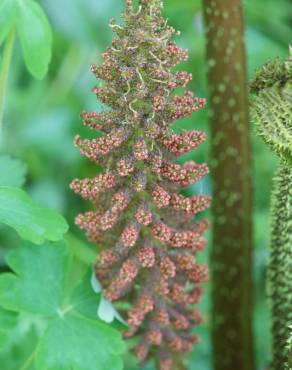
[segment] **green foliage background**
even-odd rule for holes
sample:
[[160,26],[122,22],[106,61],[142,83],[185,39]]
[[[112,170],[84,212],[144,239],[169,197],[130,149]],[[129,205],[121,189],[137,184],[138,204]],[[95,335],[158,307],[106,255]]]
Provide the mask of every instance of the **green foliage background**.
[[[98,110],[102,108],[90,90],[96,82],[90,71],[90,64],[100,62],[100,54],[110,42],[112,35],[111,29],[107,26],[110,16],[118,17],[123,5],[123,0],[41,0],[40,2],[47,14],[53,29],[53,54],[47,77],[41,81],[31,78],[24,65],[21,54],[21,47],[16,43],[11,67],[4,120],[4,146],[1,151],[22,159],[28,166],[26,189],[38,204],[57,210],[64,214],[69,222],[72,230],[84,240],[84,236],[74,225],[74,218],[78,212],[87,208],[87,204],[72,194],[67,184],[75,177],[83,177],[96,174],[98,169],[79,155],[72,143],[75,134],[80,133],[88,137],[93,134],[81,125],[79,115],[82,110]],[[278,160],[257,137],[251,127],[253,142],[254,220],[255,229],[254,242],[254,271],[255,293],[254,328],[258,369],[264,369],[270,357],[269,314],[265,293],[265,277],[268,252],[268,232],[269,218],[268,211],[272,177]],[[291,43],[292,7],[290,0],[244,0],[249,77],[251,79],[256,69],[270,58],[278,57],[283,58],[287,55],[289,40]],[[173,26],[182,31],[182,35],[178,39],[178,44],[190,49],[190,59],[186,66],[182,66],[193,73],[192,88],[198,96],[207,97],[207,91],[205,53],[201,4],[200,0],[165,0],[165,14]],[[207,293],[201,305],[207,321],[199,330],[203,341],[191,355],[190,370],[211,370],[211,351],[208,324],[210,301]],[[7,251],[18,244],[18,237],[7,228],[1,225],[0,234],[0,262],[3,266],[3,258]],[[175,125],[189,129],[197,127],[208,132],[208,108]],[[200,161],[209,162],[209,149],[207,141],[199,150],[183,158],[192,157]],[[211,194],[210,179],[207,179],[192,190]],[[15,351],[30,353],[30,343],[35,341],[35,333],[31,331],[23,349],[16,347]],[[127,355],[125,368],[129,370],[138,369],[133,359]],[[209,258],[207,250],[203,259]]]

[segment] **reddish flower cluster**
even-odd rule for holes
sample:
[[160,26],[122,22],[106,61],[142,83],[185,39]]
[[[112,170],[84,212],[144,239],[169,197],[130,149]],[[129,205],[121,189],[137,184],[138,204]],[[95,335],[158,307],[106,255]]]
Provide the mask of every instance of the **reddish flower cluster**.
[[79,135],[76,136],[75,141],[75,145],[79,147],[81,154],[86,156],[91,160],[98,162],[100,155],[105,155],[109,153],[120,146],[127,138],[128,134],[127,130],[123,127],[119,128],[115,128],[108,134],[104,136],[99,139],[88,140],[88,139],[81,140]]
[[112,188],[116,185],[116,177],[112,173],[108,172],[91,179],[75,180],[69,185],[73,191],[81,195],[83,198],[95,200],[98,196],[101,193]]
[[172,132],[167,131],[164,138],[161,141],[164,146],[170,151],[176,155],[180,155],[188,152],[194,149],[202,143],[205,139],[205,134],[200,131],[189,131],[179,135]]
[[190,91],[186,91],[184,95],[182,96],[177,96],[173,97],[172,102],[172,107],[173,105],[171,117],[174,120],[180,119],[190,115],[194,112],[196,112],[200,109],[204,107],[206,103],[206,100],[202,98],[195,98],[193,97],[193,93]]
[[124,26],[118,26],[113,19],[110,24],[117,36],[113,39],[112,44],[103,55],[103,65],[90,67],[97,79],[103,81],[103,86],[93,89],[97,96],[109,108],[103,113],[83,112],[82,117],[86,126],[102,132],[104,136],[92,140],[82,139],[77,135],[75,142],[83,155],[105,167],[105,172],[92,179],[73,180],[71,189],[86,199],[92,200],[97,209],[77,216],[76,223],[86,231],[90,240],[100,245],[102,249],[95,266],[96,275],[102,284],[104,296],[111,301],[120,300],[126,302],[129,309],[126,313],[129,328],[124,337],[139,334],[140,341],[135,351],[141,361],[153,355],[158,359],[161,370],[173,369],[174,356],[190,350],[199,338],[190,333],[192,326],[202,323],[202,317],[195,307],[203,291],[199,284],[208,278],[207,266],[196,263],[195,254],[205,246],[203,235],[209,224],[204,220],[192,220],[195,215],[209,207],[210,197],[199,194],[189,198],[179,194],[180,187],[188,187],[208,173],[208,166],[190,161],[182,165],[174,163],[176,157],[194,149],[205,140],[205,134],[197,130],[175,134],[169,127],[174,120],[190,115],[205,105],[205,100],[196,98],[188,90],[181,96],[174,96],[173,91],[178,87],[185,87],[193,76],[186,72],[171,73],[171,68],[187,58],[187,51],[180,48],[170,38],[176,32],[161,16],[162,0],[141,0],[137,9],[130,0],[126,0],[126,9],[123,14]]

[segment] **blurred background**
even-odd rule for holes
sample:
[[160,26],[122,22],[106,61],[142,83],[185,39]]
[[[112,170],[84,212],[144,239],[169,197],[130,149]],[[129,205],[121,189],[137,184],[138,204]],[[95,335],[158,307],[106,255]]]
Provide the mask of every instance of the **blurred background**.
[[[43,81],[34,80],[25,69],[18,44],[15,46],[7,94],[4,124],[5,146],[2,150],[27,163],[28,173],[26,188],[35,200],[44,205],[58,210],[64,214],[69,221],[72,231],[85,241],[85,237],[74,225],[74,218],[79,212],[89,208],[87,204],[69,190],[69,182],[76,177],[88,177],[97,173],[97,168],[82,157],[74,147],[72,141],[76,133],[89,137],[95,134],[82,126],[79,116],[82,110],[101,110],[102,106],[91,92],[96,80],[90,71],[90,64],[100,62],[100,55],[112,39],[112,30],[107,26],[110,16],[118,18],[123,6],[123,0],[41,0],[40,2],[46,11],[54,32],[53,56],[48,75]],[[267,148],[255,135],[251,126],[253,147],[254,223],[254,276],[255,288],[254,329],[256,341],[257,369],[264,369],[269,359],[270,350],[269,327],[269,312],[265,292],[265,277],[268,248],[269,203],[272,177],[277,164],[276,160]],[[269,59],[276,57],[284,58],[288,52],[288,47],[292,34],[292,5],[290,0],[245,0],[244,5],[249,79],[253,77],[255,70]],[[190,57],[189,62],[178,67],[193,73],[191,88],[199,97],[208,97],[208,89],[206,79],[205,44],[202,17],[201,0],[165,0],[165,15],[173,26],[182,31],[182,35],[177,39],[178,44],[189,49]],[[209,318],[210,300],[206,286],[206,293],[200,307],[206,318],[205,324],[198,329],[202,340],[191,355],[190,370],[210,370],[212,361],[209,333]],[[174,127],[198,128],[208,132],[208,107],[189,118],[177,122]],[[200,149],[183,157],[209,163],[210,151],[208,140]],[[2,228],[0,251],[6,250],[17,242],[13,234]],[[211,194],[210,178],[206,179],[188,191]],[[132,358],[126,357],[125,369],[130,370],[137,368]],[[208,260],[208,249],[201,258]]]

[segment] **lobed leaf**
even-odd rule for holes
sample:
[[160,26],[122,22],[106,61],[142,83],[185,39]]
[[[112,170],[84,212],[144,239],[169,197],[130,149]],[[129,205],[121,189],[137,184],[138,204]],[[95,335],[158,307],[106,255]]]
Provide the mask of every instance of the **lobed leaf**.
[[40,370],[69,370],[73,369],[80,370],[112,370],[119,370],[123,368],[122,360],[119,355],[123,352],[124,346],[119,336],[117,331],[100,323],[99,321],[88,319],[80,315],[70,313],[63,318],[60,317],[51,322],[42,339],[37,349],[36,358],[36,368]]
[[[61,305],[64,294],[64,289],[66,269],[65,265],[68,259],[68,252],[64,246],[63,242],[59,242],[59,248],[53,248],[48,245],[38,248],[34,248],[27,244],[20,248],[12,250],[8,255],[6,259],[8,265],[18,274],[7,273],[0,275],[0,303],[7,309],[15,311],[46,315],[55,315],[58,308]],[[5,289],[8,285],[10,289]]]
[[39,206],[22,190],[17,188],[11,187],[0,186],[0,223],[3,223],[15,229],[21,238],[32,242],[38,244],[47,239],[53,241],[60,240],[64,234],[68,229],[68,225],[63,217],[53,210],[44,208]]
[[90,272],[81,277],[79,262],[74,261],[67,245],[63,241],[55,243],[47,242],[39,248],[27,244],[11,252],[7,258],[7,263],[15,273],[5,273],[0,276],[0,304],[6,309],[31,315],[37,315],[48,324],[40,338],[34,352],[34,367],[39,370],[105,370],[120,370],[124,367],[120,356],[125,349],[120,333],[97,319],[96,310],[100,297],[93,290],[90,285]]

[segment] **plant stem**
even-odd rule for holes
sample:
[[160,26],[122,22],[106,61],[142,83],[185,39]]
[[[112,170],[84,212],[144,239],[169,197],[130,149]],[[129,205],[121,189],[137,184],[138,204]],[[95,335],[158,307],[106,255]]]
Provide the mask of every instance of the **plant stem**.
[[292,296],[291,292],[292,282],[292,191],[291,187],[292,175],[292,170],[286,163],[281,163],[274,181],[272,197],[272,210],[270,262],[268,272],[269,296],[271,301],[272,311],[273,356],[273,369],[282,370],[286,369],[285,365],[288,360],[288,348],[286,349],[287,342],[290,335],[290,331],[289,327],[292,323]]
[[1,60],[0,71],[0,142],[1,144],[3,120],[4,108],[5,93],[8,77],[10,64],[13,50],[15,35],[15,29],[13,28],[8,35],[6,43],[4,48],[2,62]]
[[247,85],[246,60],[245,55],[243,13],[241,0],[204,0],[204,14],[206,30],[208,74],[211,108],[211,135],[212,147],[213,207],[214,220],[213,225],[212,276],[213,285],[212,294],[213,307],[212,312],[212,332],[214,352],[214,369],[219,370],[254,370],[254,364],[252,321],[252,194],[251,183],[251,147],[249,133],[249,123]]

